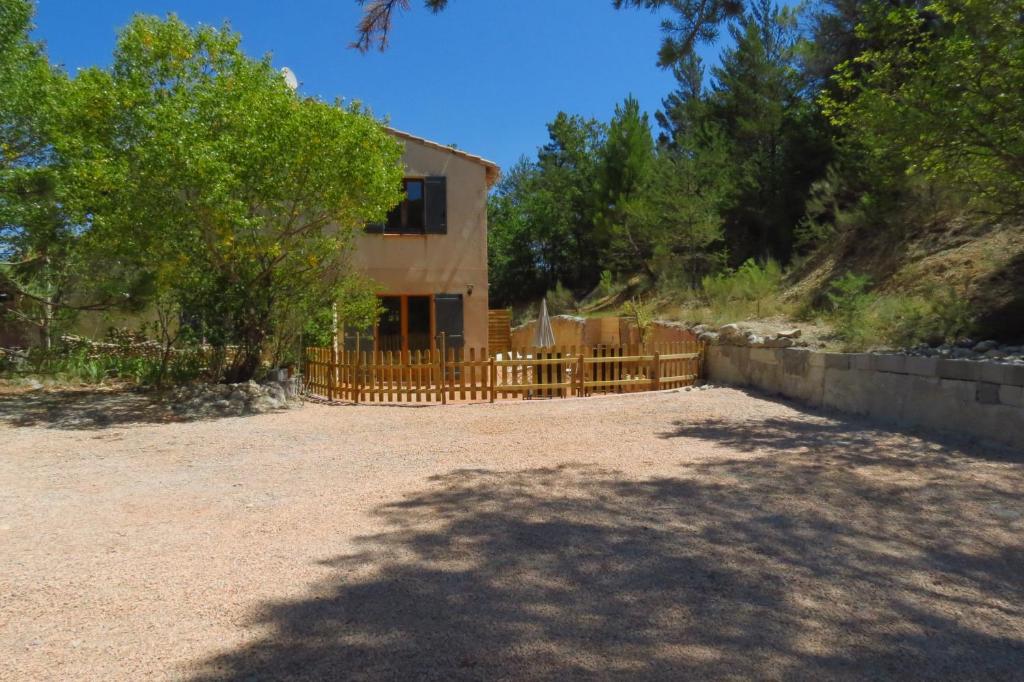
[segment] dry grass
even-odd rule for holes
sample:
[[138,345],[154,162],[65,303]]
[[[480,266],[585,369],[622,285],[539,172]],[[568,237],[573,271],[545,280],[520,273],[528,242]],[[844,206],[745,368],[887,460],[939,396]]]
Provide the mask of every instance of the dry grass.
[[295,412],[167,425],[132,407],[108,424],[75,425],[57,405],[19,422],[20,395],[0,399],[0,540],[5,548],[0,568],[0,677],[7,679],[482,679],[879,678],[1012,679],[1024,669],[1024,466],[1020,453],[878,429],[864,422],[833,418],[726,389],[575,400],[418,408],[308,406]]

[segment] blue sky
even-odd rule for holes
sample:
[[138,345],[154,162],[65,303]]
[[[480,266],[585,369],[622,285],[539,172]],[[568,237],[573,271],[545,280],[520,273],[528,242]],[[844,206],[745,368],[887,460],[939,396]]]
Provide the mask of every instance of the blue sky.
[[[163,15],[172,11],[191,24],[220,24],[227,19],[242,36],[245,50],[255,56],[271,52],[276,66],[290,66],[300,79],[302,93],[332,99],[337,96],[363,101],[379,116],[387,116],[395,127],[490,158],[506,168],[547,140],[545,125],[560,110],[608,120],[616,103],[631,93],[652,113],[675,84],[670,73],[656,67],[656,53],[660,40],[659,17],[643,11],[614,11],[609,0],[453,0],[448,10],[436,16],[423,9],[421,0],[413,0],[413,10],[398,18],[388,51],[363,54],[349,48],[360,12],[355,0],[304,0],[293,2],[254,0],[39,0],[35,36],[46,43],[51,60],[74,72],[78,67],[109,64],[116,33],[136,12]],[[712,57],[716,49],[703,50]]]

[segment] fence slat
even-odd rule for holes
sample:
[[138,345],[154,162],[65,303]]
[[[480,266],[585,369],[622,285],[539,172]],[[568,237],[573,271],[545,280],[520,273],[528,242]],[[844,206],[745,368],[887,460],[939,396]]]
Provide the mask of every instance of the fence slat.
[[706,345],[698,340],[665,343],[583,346],[521,347],[502,352],[500,358],[487,348],[447,348],[401,352],[387,351],[334,351],[332,347],[311,347],[304,349],[303,387],[306,392],[333,400],[349,400],[356,403],[445,403],[449,400],[490,400],[522,398],[532,394],[567,397],[583,397],[593,393],[628,393],[675,388],[692,384],[699,380],[704,369]]

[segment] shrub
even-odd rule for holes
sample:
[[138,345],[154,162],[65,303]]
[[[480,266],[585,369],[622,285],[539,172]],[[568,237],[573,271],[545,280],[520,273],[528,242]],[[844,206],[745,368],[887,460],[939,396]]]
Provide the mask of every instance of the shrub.
[[554,289],[547,292],[546,296],[549,314],[554,315],[571,313],[577,310],[575,298],[570,290],[565,287],[559,281]]
[[881,295],[869,293],[870,278],[849,273],[834,281],[827,295],[831,305],[831,319],[837,336],[846,350],[862,350],[881,345],[900,348],[910,347],[924,342],[934,344],[952,340],[967,333],[971,329],[973,321],[970,303],[951,289],[932,290],[913,295]]
[[759,264],[752,259],[748,259],[735,271],[727,271],[714,275],[705,276],[701,281],[704,296],[711,307],[716,310],[734,312],[736,317],[745,317],[752,313],[757,316],[773,313],[778,306],[777,295],[782,283],[782,269],[776,261],[770,259],[763,264]]
[[641,343],[646,343],[648,334],[654,321],[657,307],[654,301],[643,302],[635,298],[627,302],[625,306],[625,311],[627,315],[639,330]]
[[869,330],[865,318],[865,312],[874,299],[868,290],[871,284],[870,276],[847,273],[833,281],[827,295],[831,308],[833,325],[837,337],[846,344],[852,347],[858,347],[868,342],[872,335]]

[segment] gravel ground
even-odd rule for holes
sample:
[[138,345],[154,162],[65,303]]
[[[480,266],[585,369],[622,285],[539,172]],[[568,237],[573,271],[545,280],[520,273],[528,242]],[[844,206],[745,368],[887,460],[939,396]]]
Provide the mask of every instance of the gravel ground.
[[13,680],[266,679],[745,679],[1022,679],[1024,668],[1024,455],[986,446],[884,430],[865,422],[836,418],[728,389],[599,398],[434,407],[315,406],[259,416],[175,423],[140,396],[112,394],[83,398],[25,394],[0,397],[0,677]]

